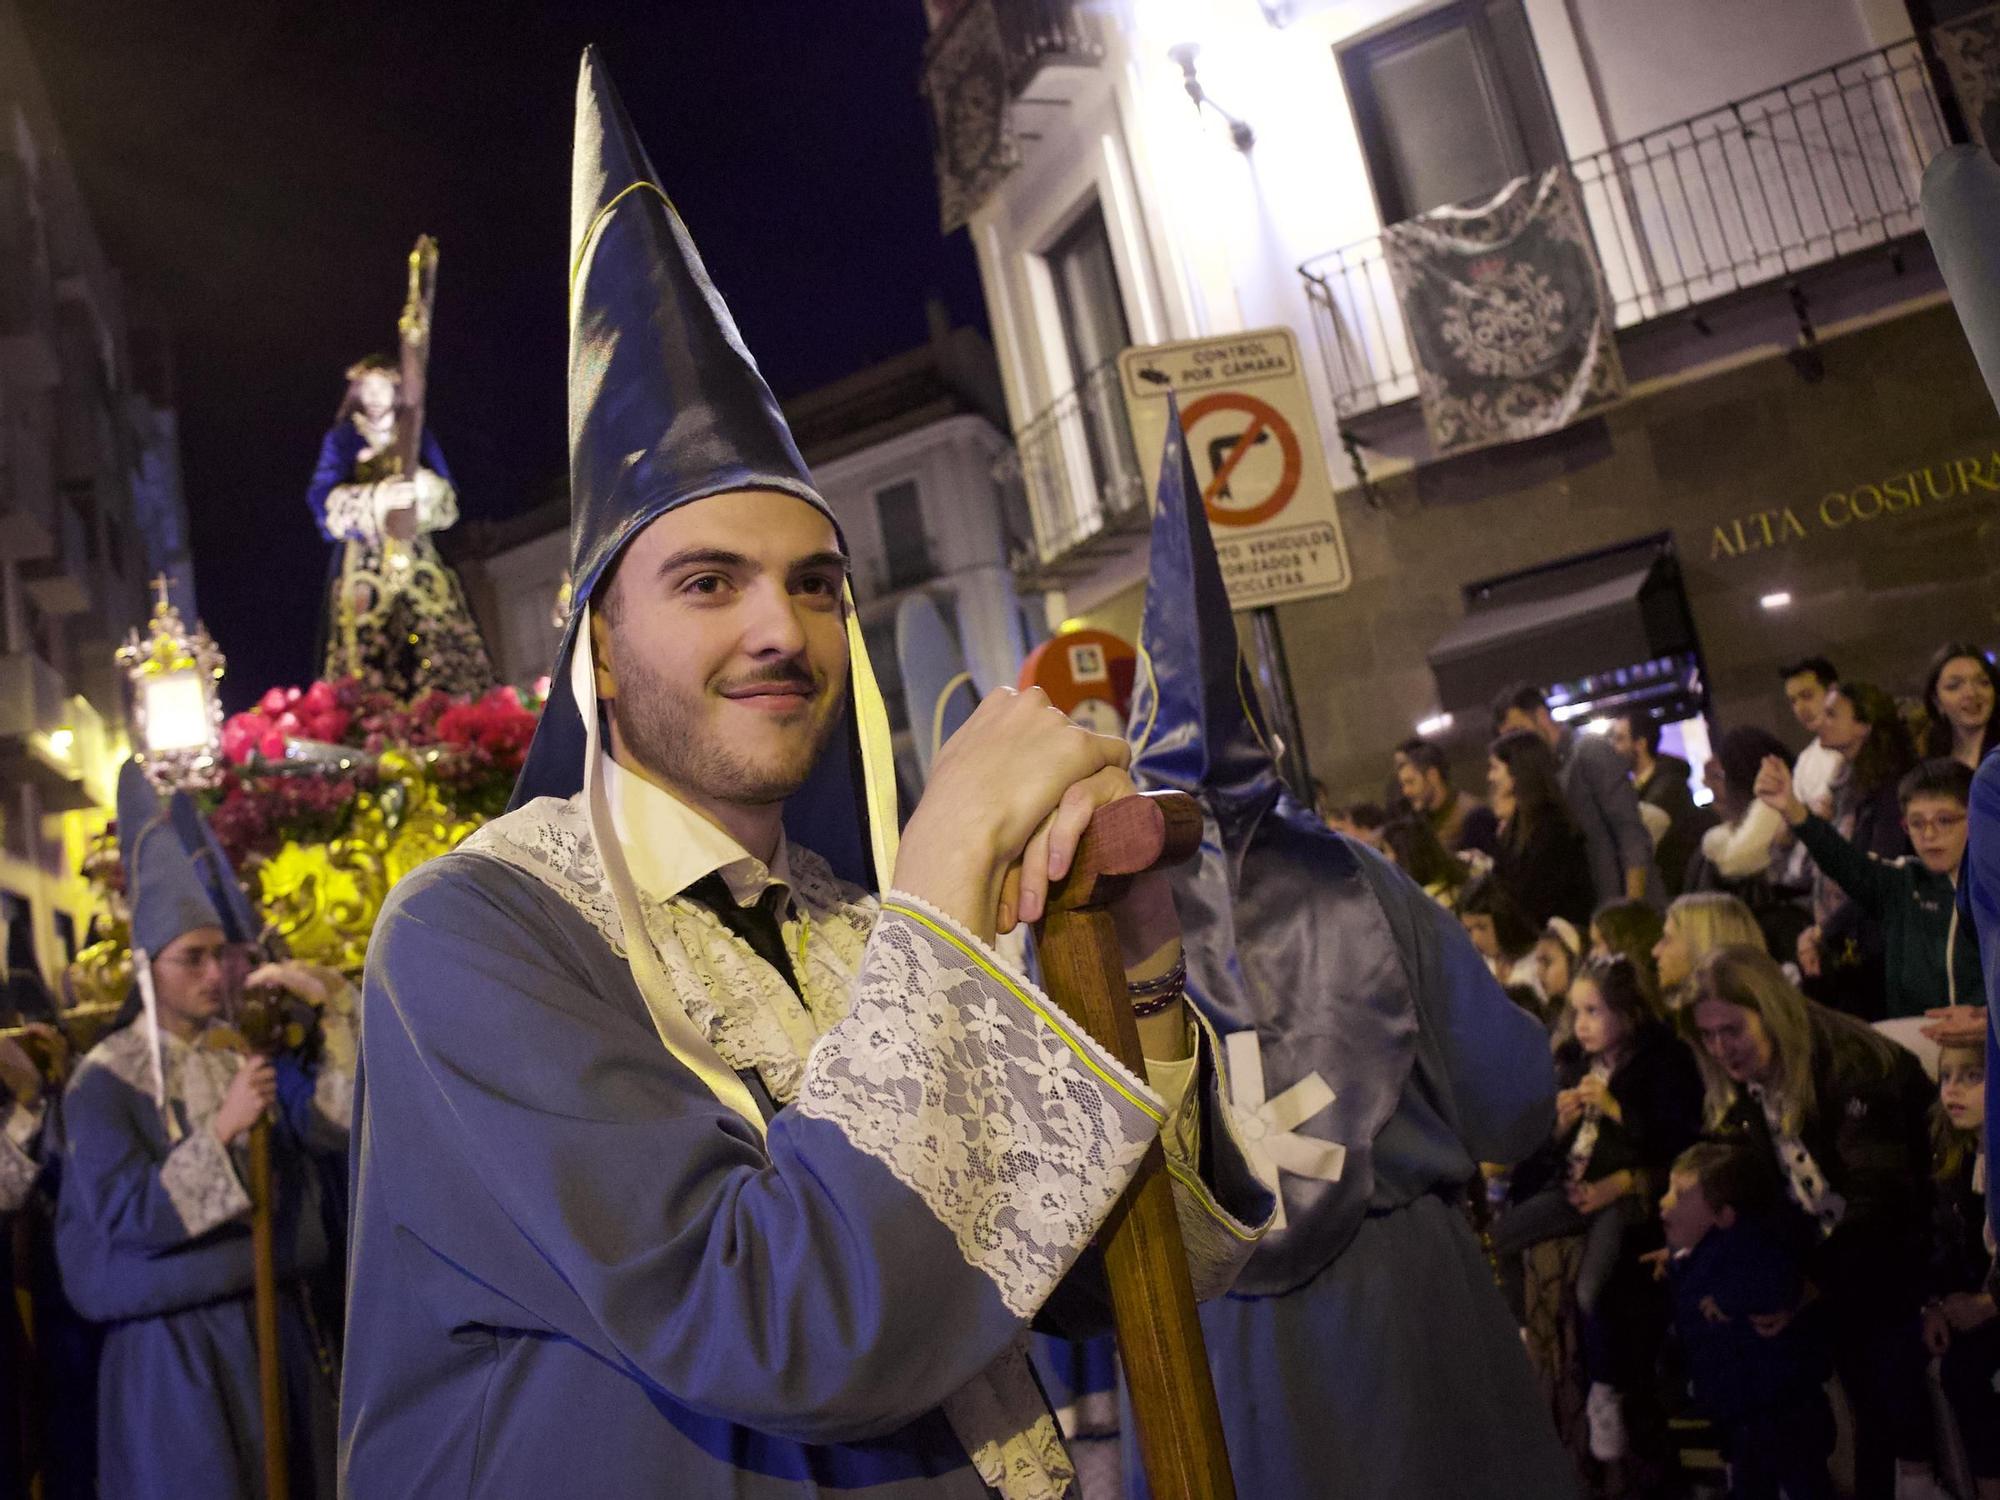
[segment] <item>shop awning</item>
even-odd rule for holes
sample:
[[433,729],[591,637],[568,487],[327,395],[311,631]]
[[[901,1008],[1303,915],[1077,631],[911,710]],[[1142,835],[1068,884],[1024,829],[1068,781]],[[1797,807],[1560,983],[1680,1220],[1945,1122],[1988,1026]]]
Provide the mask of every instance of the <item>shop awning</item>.
[[1672,563],[1656,558],[1606,577],[1565,587],[1559,574],[1546,575],[1535,595],[1473,604],[1464,618],[1431,648],[1428,658],[1439,688],[1441,706],[1454,711],[1483,706],[1509,684],[1524,681],[1540,686],[1571,681],[1685,651],[1691,645],[1686,609]]

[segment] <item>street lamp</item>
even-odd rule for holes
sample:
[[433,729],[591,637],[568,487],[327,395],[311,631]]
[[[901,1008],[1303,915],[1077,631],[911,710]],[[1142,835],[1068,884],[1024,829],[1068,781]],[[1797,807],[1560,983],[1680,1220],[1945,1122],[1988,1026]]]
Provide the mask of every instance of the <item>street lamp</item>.
[[140,747],[134,757],[157,787],[187,786],[207,781],[218,765],[222,711],[218,691],[226,660],[199,621],[191,634],[168,598],[165,576],[153,580],[158,595],[144,641],[135,629],[114,658],[132,680],[134,731]]

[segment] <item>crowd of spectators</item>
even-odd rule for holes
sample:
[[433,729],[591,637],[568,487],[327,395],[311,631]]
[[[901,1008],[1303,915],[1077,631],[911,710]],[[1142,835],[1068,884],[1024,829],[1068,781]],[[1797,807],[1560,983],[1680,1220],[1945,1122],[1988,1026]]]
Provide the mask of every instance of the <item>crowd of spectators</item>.
[[[1785,666],[1779,685],[1802,745],[1750,724],[1728,727],[1699,768],[1663,749],[1661,723],[1638,710],[1584,727],[1562,721],[1534,687],[1511,688],[1495,701],[1483,800],[1455,784],[1444,751],[1422,738],[1398,746],[1386,801],[1328,813],[1453,910],[1509,995],[1546,1024],[1560,1085],[1553,1135],[1534,1158],[1485,1170],[1485,1220],[1496,1269],[1559,1410],[1569,1383],[1578,1470],[1600,1494],[1683,1493],[1692,1472],[1687,1431],[1703,1432],[1732,1496],[2000,1496],[2000,1322],[1984,1200],[1985,1000],[1976,936],[1957,899],[1975,768],[2000,737],[1995,661],[1981,648],[1954,642],[1937,652],[1911,701],[1842,675],[1822,656]],[[1536,1307],[1554,1295],[1569,1326],[1559,1337],[1537,1323]]]

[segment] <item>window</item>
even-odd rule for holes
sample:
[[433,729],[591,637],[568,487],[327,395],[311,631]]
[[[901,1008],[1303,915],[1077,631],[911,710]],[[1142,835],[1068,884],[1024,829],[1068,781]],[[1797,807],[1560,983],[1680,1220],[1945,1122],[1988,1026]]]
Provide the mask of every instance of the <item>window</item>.
[[1339,58],[1383,223],[1398,223],[1438,207],[1488,197],[1513,178],[1560,163],[1566,157],[1521,0],[1460,0],[1444,8],[1340,51]]
[[1081,386],[1091,373],[1112,361],[1131,343],[1115,263],[1101,207],[1095,201],[1046,253],[1074,383]]
[[1073,386],[1071,395],[1057,404],[1058,421],[1042,438],[1054,450],[1036,455],[1024,454],[1024,464],[1053,463],[1067,473],[1076,464],[1071,487],[1084,478],[1080,465],[1088,462],[1089,498],[1072,493],[1070,512],[1059,524],[1072,525],[1076,518],[1126,509],[1142,497],[1143,487],[1130,439],[1115,360],[1131,342],[1114,257],[1101,205],[1094,200],[1045,254]]
[[879,532],[883,543],[886,568],[886,590],[892,592],[924,582],[936,574],[925,529],[918,487],[915,481],[903,481],[878,491],[874,496]]

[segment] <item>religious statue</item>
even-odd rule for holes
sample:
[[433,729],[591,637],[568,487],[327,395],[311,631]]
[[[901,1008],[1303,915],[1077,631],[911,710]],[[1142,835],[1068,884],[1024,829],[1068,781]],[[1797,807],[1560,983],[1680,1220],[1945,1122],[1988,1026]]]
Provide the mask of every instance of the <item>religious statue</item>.
[[424,393],[436,259],[435,245],[425,236],[410,257],[410,295],[400,323],[401,357],[369,356],[347,369],[347,391],[334,425],[325,435],[307,499],[323,536],[336,544],[322,629],[321,674],[327,678],[358,677],[407,701],[435,688],[451,694],[481,694],[494,681],[489,659],[457,578],[439,557],[432,536],[457,522],[457,497],[440,446],[423,423]]

